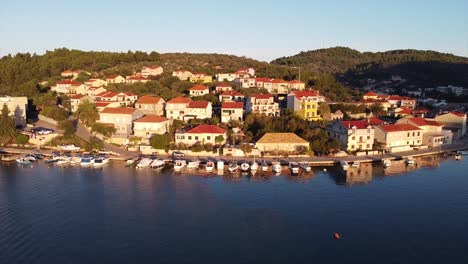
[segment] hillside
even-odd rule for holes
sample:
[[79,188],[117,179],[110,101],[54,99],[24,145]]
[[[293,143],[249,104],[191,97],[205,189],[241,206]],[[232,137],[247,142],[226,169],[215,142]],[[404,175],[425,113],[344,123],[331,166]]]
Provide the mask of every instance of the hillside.
[[270,63],[278,65],[300,67],[307,71],[332,74],[341,80],[355,86],[362,86],[368,78],[380,80],[388,79],[393,75],[398,75],[405,79],[409,80],[408,84],[426,87],[450,84],[468,87],[468,58],[432,51],[408,50],[397,50],[382,52],[362,52],[344,47],[336,47],[334,48],[322,49],[304,52],[288,57],[278,58]]

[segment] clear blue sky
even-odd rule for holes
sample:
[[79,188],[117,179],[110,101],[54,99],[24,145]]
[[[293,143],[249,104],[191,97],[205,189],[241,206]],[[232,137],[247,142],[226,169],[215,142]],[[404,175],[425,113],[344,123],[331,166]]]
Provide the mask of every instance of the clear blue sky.
[[125,1],[86,0],[76,1],[54,1],[12,0],[3,2],[0,6],[0,57],[10,53],[23,52],[40,53],[60,47],[87,50],[123,51],[132,50],[167,52],[202,52],[235,54],[268,61],[280,56],[292,55],[302,51],[325,47],[346,46],[362,51],[380,51],[409,48],[442,51],[468,57],[468,0],[404,0],[342,0],[309,0],[266,1],[260,0],[165,0],[145,1],[141,0]]

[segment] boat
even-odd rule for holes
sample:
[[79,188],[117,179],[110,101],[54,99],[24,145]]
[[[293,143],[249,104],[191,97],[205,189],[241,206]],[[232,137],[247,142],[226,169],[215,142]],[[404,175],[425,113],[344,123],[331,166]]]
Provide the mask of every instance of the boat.
[[239,167],[237,163],[235,162],[231,162],[228,167],[228,169],[230,173],[234,173],[237,172]]
[[350,165],[354,168],[359,168],[360,166],[360,162],[358,161],[354,161],[352,165]]
[[72,144],[68,144],[70,145],[60,145],[59,148],[60,149],[64,151],[79,151],[80,149],[80,147],[78,147]]
[[38,160],[33,156],[35,155],[29,154],[28,154],[23,158],[31,162],[35,162]]
[[468,155],[468,150],[462,150],[458,151],[458,154],[463,155]]
[[309,164],[308,162],[300,162],[299,165],[302,170],[306,172],[311,172],[312,168]]
[[75,165],[79,164],[81,163],[81,159],[83,159],[79,156],[73,156],[70,161],[70,164]]
[[391,166],[391,160],[389,159],[383,159],[382,162],[383,166],[386,168]]
[[298,162],[290,162],[289,165],[289,169],[291,170],[291,174],[294,175],[300,174],[299,173],[299,169],[300,167]]
[[462,157],[462,155],[458,153],[456,154],[455,154],[454,158],[455,156],[455,160],[460,160]]
[[340,161],[340,164],[343,169],[343,170],[347,170],[349,167],[349,166],[348,162],[343,160],[344,161]]
[[42,160],[44,157],[42,153],[35,153],[31,154],[36,160]]
[[176,160],[174,163],[174,170],[179,171],[183,169],[186,165],[186,161],[184,160]]
[[92,157],[83,157],[81,160],[80,165],[83,166],[92,166],[94,163],[94,158]]
[[94,167],[98,167],[103,166],[109,163],[109,158],[105,157],[98,157],[94,159]]
[[206,164],[205,168],[207,173],[211,173],[214,169],[214,162],[212,161],[208,161]]
[[21,165],[28,165],[32,162],[28,160],[23,157],[21,157],[16,159],[16,163],[20,164]]
[[222,160],[218,160],[217,163],[217,168],[218,172],[220,172],[224,170],[224,161]]
[[161,168],[165,166],[165,162],[161,159],[155,159],[151,162],[150,167],[153,168]]
[[190,169],[198,169],[200,164],[200,161],[189,161],[187,164],[187,168]]
[[70,163],[71,159],[71,157],[65,156],[62,156],[58,157],[58,159],[56,163],[58,165],[65,165]]
[[251,165],[250,166],[251,171],[257,171],[259,167],[258,163],[254,161],[253,161]]
[[416,162],[414,158],[410,156],[409,156],[405,158],[405,163],[408,165],[415,165]]
[[280,163],[278,162],[272,162],[272,171],[275,173],[280,173],[282,171],[282,167]]
[[261,170],[264,172],[268,171],[268,167],[269,167],[265,160],[264,160],[261,165]]
[[138,159],[136,158],[129,158],[131,159],[127,159],[125,162],[125,166],[128,167],[132,166],[136,163]]
[[152,159],[148,158],[142,158],[138,163],[136,166],[136,168],[145,168],[149,167],[152,162]]
[[240,167],[242,171],[246,172],[247,171],[249,170],[250,166],[247,162],[243,162]]

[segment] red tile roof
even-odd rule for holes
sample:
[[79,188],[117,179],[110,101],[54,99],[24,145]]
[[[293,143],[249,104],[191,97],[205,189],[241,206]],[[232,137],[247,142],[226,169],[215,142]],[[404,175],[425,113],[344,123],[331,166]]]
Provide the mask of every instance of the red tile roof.
[[221,94],[221,96],[244,96],[243,94],[234,90],[228,90],[230,91],[226,91]]
[[386,122],[380,119],[375,117],[370,117],[372,118],[369,118],[368,122],[370,123],[368,124],[375,125],[380,125],[385,123]]
[[138,109],[132,108],[124,108],[120,107],[118,108],[106,108],[101,111],[101,113],[114,114],[132,114]]
[[369,92],[364,95],[365,96],[378,96],[378,94],[372,91]]
[[204,86],[199,84],[200,85],[196,85],[190,88],[189,90],[192,91],[203,91],[208,90],[208,87]]
[[454,111],[449,113],[456,115],[460,117],[465,117],[466,115],[466,113]]
[[433,120],[429,120],[419,117],[416,117],[407,119],[418,126],[442,126],[444,125],[438,122]]
[[298,80],[293,80],[288,83],[293,84],[302,84],[305,83]]
[[113,74],[115,75],[110,75],[105,78],[106,79],[114,79],[120,76],[121,75]]
[[209,103],[208,101],[192,101],[188,104],[188,108],[203,108],[203,109],[208,107]]
[[80,99],[86,96],[86,95],[81,94],[78,94],[74,95],[70,98],[73,99]]
[[299,99],[305,97],[314,97],[319,96],[319,91],[317,90],[312,90],[308,91],[296,91],[292,93],[296,96],[295,97]]
[[258,82],[268,82],[272,79],[266,78],[255,78],[255,81]]
[[268,99],[273,98],[273,95],[269,94],[252,94],[251,97],[257,99]]
[[223,102],[222,105],[222,109],[243,109],[243,102]]
[[395,113],[402,115],[400,114],[403,114],[410,115],[411,114],[411,110],[407,107],[401,107],[400,109],[402,110]]
[[139,98],[136,103],[141,104],[158,104],[161,100],[162,98],[157,96],[147,95],[146,95]]
[[340,122],[344,125],[343,126],[349,129],[353,128],[354,126],[358,129],[367,129],[368,126],[371,126],[371,124],[366,121],[368,120],[356,120],[354,121],[342,121]]
[[217,87],[233,87],[229,84],[224,82],[219,84],[218,83]]
[[95,102],[96,107],[107,107],[110,103],[111,105],[111,102],[99,101],[97,102]]
[[167,102],[165,103],[168,104],[188,104],[191,100],[188,98],[181,96],[174,98],[170,100]]
[[152,115],[147,115],[145,116],[134,121],[134,122],[145,123],[160,123],[168,120],[168,119],[162,116]]
[[417,127],[409,124],[392,124],[388,125],[383,125],[379,126],[383,131],[388,132],[397,132],[408,131],[421,130]]
[[217,126],[213,125],[211,125],[201,124],[191,129],[186,132],[188,134],[199,134],[203,133],[210,134],[225,134],[226,132],[226,130]]
[[273,83],[286,83],[287,85],[288,82],[284,80],[280,79],[274,79],[270,81]]

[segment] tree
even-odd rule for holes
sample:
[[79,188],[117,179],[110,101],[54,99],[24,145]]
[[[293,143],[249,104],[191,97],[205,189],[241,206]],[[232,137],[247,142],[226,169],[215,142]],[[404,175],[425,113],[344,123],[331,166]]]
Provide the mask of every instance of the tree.
[[29,136],[22,134],[18,134],[16,137],[16,144],[23,146],[27,143],[28,143],[29,139]]
[[221,144],[225,140],[223,135],[219,135],[215,137],[215,141],[217,144]]
[[4,145],[8,143],[14,138],[16,133],[15,122],[12,116],[10,116],[8,106],[4,103],[0,116],[0,144]]
[[117,130],[116,129],[113,125],[109,125],[101,123],[95,123],[92,125],[91,132],[93,132],[98,133],[108,138],[115,134]]
[[75,125],[73,121],[71,120],[67,120],[59,122],[59,128],[63,130],[64,130],[64,132],[63,136],[66,138],[72,138],[75,133]]
[[96,137],[94,137],[94,136],[90,138],[88,143],[85,148],[87,151],[98,150],[103,149],[104,146],[102,141]]
[[153,135],[150,141],[150,144],[153,148],[158,149],[165,149],[169,147],[169,138],[167,134],[161,134],[163,135],[158,134],[154,134],[156,135]]
[[92,103],[87,100],[84,101],[84,102],[79,105],[77,110],[75,114],[78,119],[86,126],[89,127],[96,122],[99,118],[99,113],[94,103]]

